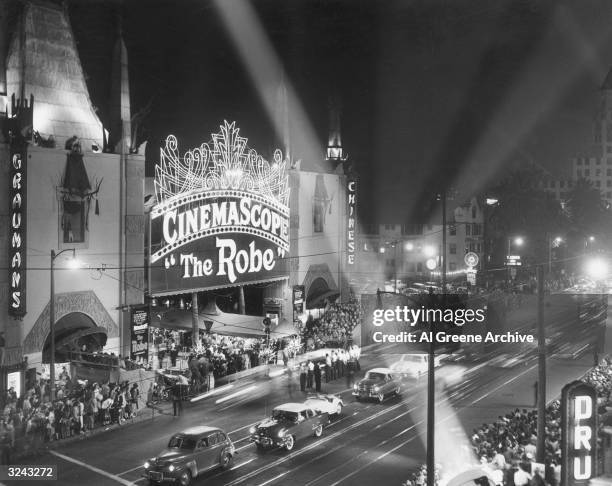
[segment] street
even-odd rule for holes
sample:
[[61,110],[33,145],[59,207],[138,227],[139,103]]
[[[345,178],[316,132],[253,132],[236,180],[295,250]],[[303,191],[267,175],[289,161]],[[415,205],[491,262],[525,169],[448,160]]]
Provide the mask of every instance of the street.
[[[322,391],[340,394],[346,405],[340,418],[330,422],[319,439],[312,438],[298,443],[293,451],[275,450],[260,452],[248,441],[248,428],[269,414],[274,406],[289,401],[301,401],[305,398],[296,381],[289,390],[286,376],[240,385],[236,383],[232,391],[193,403],[185,403],[182,415],[176,418],[165,414],[112,432],[101,434],[90,440],[77,441],[27,461],[31,464],[57,464],[60,485],[148,484],[142,476],[144,461],[162,451],[173,432],[198,424],[216,425],[228,431],[238,451],[232,468],[227,471],[212,471],[195,480],[193,484],[228,485],[243,485],[293,484],[297,485],[378,484],[400,485],[410,472],[425,462],[425,379],[418,385],[406,384],[401,399],[389,398],[383,403],[355,402],[343,378],[324,386]],[[448,392],[438,393],[436,412],[436,462],[447,468],[458,466],[466,460],[476,460],[469,452],[469,434],[473,428],[515,408],[533,408],[533,385],[537,374],[536,360],[532,358],[512,368],[496,367],[482,363],[465,366],[462,382]],[[580,360],[549,359],[548,398],[555,398],[565,383],[581,376],[592,364],[591,358],[587,356]],[[362,371],[383,364],[379,354],[370,353],[362,357]],[[242,385],[246,395],[224,400],[224,396],[236,395]]]

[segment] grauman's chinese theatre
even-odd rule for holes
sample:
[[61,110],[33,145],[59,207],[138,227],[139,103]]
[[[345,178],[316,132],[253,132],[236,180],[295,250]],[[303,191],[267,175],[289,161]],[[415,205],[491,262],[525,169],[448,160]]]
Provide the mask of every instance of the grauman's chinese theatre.
[[[106,119],[101,119],[92,104],[67,12],[58,2],[42,1],[34,2],[0,2],[0,156],[0,267],[10,270],[0,272],[0,390],[13,386],[19,395],[24,389],[24,378],[32,379],[44,374],[50,360],[51,315],[56,316],[53,321],[56,364],[68,361],[75,350],[104,351],[127,355],[129,346],[122,308],[144,304],[144,247],[145,223],[143,203],[144,159],[132,145],[130,123],[130,101],[126,51],[119,30],[108,46],[113,58],[109,81],[112,85]],[[69,269],[68,263],[73,255],[79,260],[79,269]],[[52,262],[54,270],[54,293],[50,287]]]

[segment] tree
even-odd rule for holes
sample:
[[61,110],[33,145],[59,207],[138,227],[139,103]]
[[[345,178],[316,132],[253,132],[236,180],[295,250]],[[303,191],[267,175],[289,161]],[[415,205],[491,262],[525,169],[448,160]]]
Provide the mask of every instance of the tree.
[[503,263],[507,249],[509,239],[518,236],[523,237],[526,243],[520,252],[527,264],[547,262],[550,241],[553,235],[563,232],[568,223],[568,218],[559,201],[555,199],[553,195],[537,187],[536,181],[542,180],[542,172],[536,167],[523,167],[510,172],[509,176],[491,190],[490,194],[499,201],[492,209],[487,219],[488,231],[494,241],[492,251],[494,261],[498,264]]

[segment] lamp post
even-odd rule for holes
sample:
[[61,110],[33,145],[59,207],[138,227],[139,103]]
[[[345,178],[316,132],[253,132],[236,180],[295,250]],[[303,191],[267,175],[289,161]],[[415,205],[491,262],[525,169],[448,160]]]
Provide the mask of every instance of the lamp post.
[[509,257],[511,256],[512,248],[513,244],[517,246],[522,246],[524,242],[523,238],[519,236],[512,239],[512,237],[508,237],[508,246],[507,250],[506,261],[505,260],[507,270],[506,274],[507,280],[507,286],[511,285],[510,284],[510,272]]
[[550,275],[552,272],[552,253],[553,243],[557,248],[563,241],[564,240],[560,237],[558,236],[553,239],[552,237],[549,237],[548,244],[548,271]]
[[50,294],[49,313],[50,343],[51,347],[50,366],[50,400],[52,403],[55,399],[55,391],[56,387],[55,376],[55,338],[54,334],[55,312],[55,304],[54,265],[55,259],[63,253],[68,251],[72,251],[72,256],[73,268],[75,265],[75,248],[71,249],[65,249],[57,253],[52,248],[50,252]]

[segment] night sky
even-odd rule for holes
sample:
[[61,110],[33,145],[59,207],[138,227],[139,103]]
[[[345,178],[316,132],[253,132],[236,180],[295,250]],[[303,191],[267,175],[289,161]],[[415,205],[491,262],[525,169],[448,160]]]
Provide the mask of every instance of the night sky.
[[[612,2],[607,0],[557,1],[513,0],[387,0],[378,2],[359,0],[256,0],[251,4],[292,85],[319,140],[321,155],[327,140],[329,94],[336,93],[342,101],[342,142],[361,177],[360,210],[365,221],[404,222],[441,188],[451,187],[462,196],[497,179],[511,161],[534,161],[560,176],[569,175],[569,158],[587,149],[592,120],[599,104],[599,88],[612,64]],[[158,160],[158,147],[169,133],[177,135],[182,151],[208,140],[224,119],[235,120],[252,147],[267,156],[280,144],[269,116],[213,0],[125,0],[123,10],[123,30],[129,56],[133,113],[151,102],[151,110],[146,120],[148,169]],[[109,87],[108,76],[113,35],[115,2],[70,2],[70,13],[94,104],[104,121]]]

